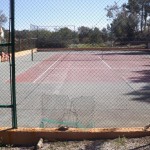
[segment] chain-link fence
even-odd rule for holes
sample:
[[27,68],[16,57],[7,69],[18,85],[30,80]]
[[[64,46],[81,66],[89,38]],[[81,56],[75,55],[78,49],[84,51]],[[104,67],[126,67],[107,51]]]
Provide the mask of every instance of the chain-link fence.
[[[0,115],[0,122],[1,126],[12,126],[12,110],[11,112],[12,96],[11,79],[11,70],[9,52],[10,52],[10,48],[11,47],[3,45],[5,46],[0,46],[0,83]],[[9,9],[10,5],[9,1],[6,0],[4,4],[3,2],[3,8],[5,8],[5,10],[4,12],[0,3],[0,44],[4,44],[9,43],[10,39],[10,34],[9,32],[10,26],[8,22],[9,22],[9,17],[5,17],[9,15]]]
[[[10,0],[1,0],[0,5],[0,45],[1,57],[0,70],[0,105],[9,105],[12,101],[12,87],[16,91],[17,115],[18,127],[41,127],[41,128],[65,126],[78,128],[123,127],[135,127],[144,126],[150,123],[150,79],[150,54],[149,50],[150,46],[150,22],[149,18],[150,10],[150,1],[121,0],[114,2],[109,0],[105,1],[93,0],[70,0],[66,1],[60,0],[25,0],[15,0],[15,81],[16,87],[13,87],[12,80],[12,64],[11,57],[12,47],[8,44],[11,40],[11,25]],[[11,126],[11,109],[0,108],[1,116],[0,122],[2,126]]]

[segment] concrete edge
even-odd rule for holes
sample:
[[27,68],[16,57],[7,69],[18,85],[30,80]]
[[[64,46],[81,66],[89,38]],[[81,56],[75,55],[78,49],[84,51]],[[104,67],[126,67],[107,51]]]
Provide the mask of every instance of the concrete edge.
[[16,129],[4,128],[0,128],[0,135],[1,143],[5,144],[18,145],[27,145],[25,146],[32,145],[36,145],[40,138],[42,138],[48,141],[58,141],[77,140],[85,140],[104,139],[112,139],[120,137],[133,138],[139,137],[150,136],[150,129],[144,131],[144,128],[140,127],[138,128],[103,128],[83,129],[69,128],[68,130],[64,131],[60,131],[56,128],[47,128],[43,129],[39,128],[20,128]]

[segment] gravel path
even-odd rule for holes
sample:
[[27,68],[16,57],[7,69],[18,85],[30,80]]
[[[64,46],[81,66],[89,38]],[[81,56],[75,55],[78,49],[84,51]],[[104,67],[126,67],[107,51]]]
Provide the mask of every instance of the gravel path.
[[[43,148],[40,149],[43,150],[150,150],[150,136],[146,136],[148,137],[136,138],[134,138],[128,139],[124,137],[111,140],[102,140],[86,141],[88,140],[82,141],[76,141],[58,142],[44,142]],[[1,147],[1,149],[21,150],[32,150],[36,149],[35,146],[29,147],[15,147],[8,145],[6,146],[8,147]]]

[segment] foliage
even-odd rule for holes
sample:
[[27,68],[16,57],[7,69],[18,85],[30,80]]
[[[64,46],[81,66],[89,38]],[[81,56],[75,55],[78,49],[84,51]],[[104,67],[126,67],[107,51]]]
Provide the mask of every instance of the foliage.
[[38,37],[37,42],[37,47],[44,48],[56,47],[55,48],[59,47],[61,48],[66,47],[72,43],[73,43],[73,42],[75,35],[73,31],[65,27],[66,28],[60,28],[59,30],[51,32],[52,31],[44,30],[39,30],[38,32],[37,39]]
[[[30,38],[36,40],[36,45],[34,46],[41,48],[61,48],[68,47],[79,44],[92,44],[92,45],[96,44],[100,44],[106,41],[107,41],[107,39],[108,35],[106,27],[101,30],[99,28],[95,27],[96,28],[91,28],[83,26],[80,26],[76,32],[74,29],[74,31],[66,27],[60,28],[59,30],[51,31],[45,29],[41,29],[30,31]],[[20,37],[23,38],[27,35],[22,32],[20,32]],[[27,31],[26,31],[27,33],[29,32]]]
[[128,0],[128,3],[125,3],[120,6],[117,5],[117,3],[113,3],[115,4],[111,6],[107,6],[105,9],[107,12],[107,18],[108,16],[111,20],[112,18],[112,23],[109,25],[108,26],[112,36],[113,37],[112,40],[117,41],[121,41],[119,40],[126,41],[133,41],[140,37],[143,37],[143,39],[147,38],[147,36],[149,33],[149,25],[150,27],[148,16],[150,13],[150,0]]

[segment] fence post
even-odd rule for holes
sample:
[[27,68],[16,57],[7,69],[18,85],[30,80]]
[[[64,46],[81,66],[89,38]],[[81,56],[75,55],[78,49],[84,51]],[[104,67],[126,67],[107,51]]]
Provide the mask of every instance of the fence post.
[[17,118],[16,103],[16,89],[15,74],[15,0],[10,0],[10,5],[11,21],[11,42],[12,48],[11,46],[12,50],[12,83],[11,81],[12,87],[12,103],[13,107],[12,108],[12,128],[17,128]]

